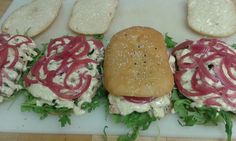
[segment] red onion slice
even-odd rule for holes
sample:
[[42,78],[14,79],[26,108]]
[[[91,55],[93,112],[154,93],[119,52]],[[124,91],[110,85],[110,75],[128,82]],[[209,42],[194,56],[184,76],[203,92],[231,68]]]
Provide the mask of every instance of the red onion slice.
[[[29,84],[34,84],[36,81],[47,87],[55,93],[59,97],[65,99],[71,100],[79,98],[81,95],[87,91],[91,83],[93,77],[85,71],[79,71],[84,68],[87,69],[86,67],[90,64],[96,64],[98,61],[90,59],[87,55],[90,50],[90,46],[88,42],[84,36],[70,37],[72,36],[65,36],[53,40],[49,43],[46,55],[41,58],[31,69],[31,76],[24,80]],[[74,73],[78,73],[79,79],[73,86],[68,83],[70,76]],[[52,70],[48,68],[51,61],[58,62],[58,66]],[[60,79],[63,79],[62,82],[57,82],[53,79],[60,76]],[[102,46],[102,42],[96,40],[93,41]],[[40,75],[40,70],[42,74],[43,72],[44,78]],[[96,48],[100,49],[100,46]],[[58,51],[60,47],[60,51]]]
[[[180,91],[184,95],[189,98],[194,100],[194,97],[202,97],[203,103],[209,106],[224,106],[215,99],[223,100],[228,106],[236,108],[236,103],[234,102],[236,97],[236,86],[233,82],[236,78],[236,74],[234,74],[230,68],[236,69],[236,52],[223,42],[217,39],[211,39],[203,38],[195,42],[188,40],[180,44],[172,51],[175,56],[176,51],[180,51],[184,49],[188,49],[189,51],[188,53],[178,58],[177,59],[178,70],[175,74],[175,79],[176,85]],[[184,83],[190,83],[191,89],[187,89],[183,87],[182,76],[188,71],[194,71],[194,74]],[[184,61],[187,57],[192,60],[192,64],[188,63],[184,63]],[[234,92],[233,94],[227,94],[228,89]],[[217,59],[221,63],[216,65],[216,62],[213,62]],[[223,67],[226,69],[224,74]],[[207,65],[211,65],[210,67]]]

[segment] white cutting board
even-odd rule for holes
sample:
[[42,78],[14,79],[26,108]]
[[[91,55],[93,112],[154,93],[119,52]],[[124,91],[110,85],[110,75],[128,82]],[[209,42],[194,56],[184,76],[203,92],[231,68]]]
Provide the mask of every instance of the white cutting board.
[[[183,41],[186,39],[197,39],[201,37],[190,30],[187,25],[186,20],[186,1],[184,0],[120,0],[117,11],[108,31],[105,36],[106,40],[105,43],[106,45],[113,34],[127,27],[131,26],[140,25],[152,27],[158,30],[164,34],[167,32],[178,42]],[[25,113],[20,112],[20,106],[23,101],[23,97],[19,97],[15,102],[9,102],[0,105],[0,132],[19,132],[42,133],[63,133],[96,134],[103,134],[103,130],[104,126],[108,126],[107,133],[110,135],[116,135],[128,132],[123,125],[112,123],[110,118],[106,116],[103,108],[101,107],[93,112],[80,117],[72,116],[71,119],[72,125],[61,128],[58,121],[58,118],[54,116],[50,116],[44,120],[40,120],[38,115],[34,113],[24,112]],[[225,138],[224,125],[220,124],[219,126],[213,127],[196,126],[192,127],[181,127],[178,123],[175,115],[170,115],[165,118],[153,123],[147,131],[141,133],[142,135],[155,136],[158,134],[159,127],[161,136],[176,137],[218,138]],[[75,0],[64,0],[63,6],[60,11],[59,15],[53,24],[46,32],[35,38],[37,43],[43,43],[47,42],[52,38],[63,35],[72,34],[67,26],[67,22],[69,18],[72,7]],[[4,21],[9,14],[21,5],[31,1],[32,0],[14,0],[2,18],[0,24]],[[224,40],[231,44],[234,40],[236,43],[236,35],[234,35],[229,38],[225,38]],[[236,138],[236,123],[234,120],[233,137]]]

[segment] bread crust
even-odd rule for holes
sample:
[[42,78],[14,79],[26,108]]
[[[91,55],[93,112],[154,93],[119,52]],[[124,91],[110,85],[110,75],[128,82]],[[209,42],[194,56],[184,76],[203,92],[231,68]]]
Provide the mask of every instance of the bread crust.
[[173,87],[174,83],[173,75],[170,66],[168,62],[168,58],[167,51],[162,34],[154,29],[146,27],[135,26],[121,31],[114,35],[109,43],[108,47],[105,51],[104,68],[104,84],[109,93],[114,95],[121,96],[149,97],[160,97],[169,94]]
[[[34,37],[38,35],[48,29],[49,27],[55,20],[58,15],[60,9],[62,4],[62,0],[56,0],[57,3],[51,0],[51,1],[34,0],[34,1],[24,5],[17,9],[11,14],[9,16],[4,22],[1,28],[3,32],[11,34],[17,34],[18,30],[20,34],[24,34],[26,32],[29,37]],[[51,6],[51,8],[48,12],[49,15],[46,15],[43,10],[44,8],[45,10],[45,4],[49,4],[46,6]],[[44,2],[44,5],[41,4]],[[39,17],[37,16],[41,16],[42,17]],[[45,16],[43,16],[41,15],[45,15]]]
[[113,18],[118,4],[118,0],[77,0],[74,5],[72,10],[70,19],[68,23],[69,28],[74,32],[80,34],[92,35],[97,34],[101,34],[105,33],[108,29],[111,22]]
[[192,30],[200,34],[213,37],[227,37],[232,35],[236,33],[236,7],[233,1],[231,0],[210,0],[206,1],[198,0],[188,0],[188,2],[187,9],[188,7],[187,23],[191,30]]

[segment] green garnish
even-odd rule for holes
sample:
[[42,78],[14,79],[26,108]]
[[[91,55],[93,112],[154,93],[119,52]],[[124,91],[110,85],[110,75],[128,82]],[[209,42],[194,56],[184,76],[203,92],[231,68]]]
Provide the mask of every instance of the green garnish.
[[61,108],[56,108],[55,105],[51,105],[45,104],[42,106],[37,106],[36,103],[37,99],[30,94],[26,89],[24,89],[26,98],[25,102],[21,105],[21,111],[23,112],[28,111],[32,111],[39,114],[41,120],[46,118],[49,114],[54,114],[59,115],[59,121],[61,122],[61,126],[63,127],[67,124],[71,124],[69,117],[72,111],[72,109],[66,108],[65,107]]
[[103,34],[99,34],[92,36],[96,39],[101,40],[105,37],[104,36]]
[[199,107],[195,107],[191,106],[191,104],[193,101],[187,98],[183,95],[176,89],[173,89],[172,94],[172,99],[171,99],[173,103],[174,109],[178,116],[180,117],[181,121],[178,122],[183,126],[192,126],[196,124],[203,125],[216,125],[220,122],[224,121],[225,123],[225,131],[227,134],[227,141],[231,141],[232,131],[232,115],[234,115],[230,112],[228,112],[221,110],[219,110],[216,108],[209,107],[205,106]]
[[224,111],[220,111],[220,114],[224,120],[225,124],[225,131],[227,134],[227,141],[231,141],[232,135],[232,129],[233,125],[232,118],[232,113]]
[[93,54],[95,50],[93,48],[92,51],[91,50],[88,54],[88,56]]
[[46,50],[48,44],[42,44],[43,50],[39,50],[38,48],[33,49],[37,52],[37,55],[32,57],[33,59],[33,60],[28,62],[26,71],[22,72],[22,74],[20,78],[17,83],[17,84],[21,84],[19,85],[24,86],[23,82],[24,80],[23,79],[29,72],[31,67],[43,56]]
[[32,61],[28,62],[28,66],[31,67],[44,55],[48,46],[48,43],[44,43],[40,45],[44,48],[41,50],[40,50],[37,48],[35,48],[35,50],[37,53],[37,54],[33,59]]
[[107,97],[106,93],[105,95],[105,90],[102,84],[97,90],[96,95],[92,98],[92,102],[86,102],[81,105],[81,108],[84,110],[88,112],[90,112],[94,110],[103,103],[109,103],[105,100],[107,100],[106,96]]
[[147,112],[142,113],[134,112],[125,116],[120,115],[116,114],[113,114],[112,117],[113,121],[117,123],[122,123],[126,126],[131,129],[131,132],[125,135],[123,135],[119,136],[118,141],[133,141],[138,137],[140,129],[141,130],[146,130],[150,126],[151,122],[156,121],[156,118],[154,116]]
[[71,115],[69,114],[62,114],[61,116],[60,114],[59,122],[61,123],[61,127],[63,127],[67,124],[71,125],[71,121],[69,117]]
[[165,41],[167,48],[174,48],[177,43],[174,41],[173,42],[173,38],[169,36],[168,37],[168,33],[165,33]]
[[99,65],[97,65],[97,69],[100,75],[102,75],[103,71],[103,67],[102,66],[103,62]]
[[28,36],[30,35],[28,35],[31,28],[30,26],[23,34],[21,33],[20,32],[17,28],[16,30],[16,34],[21,35]]
[[233,48],[236,49],[236,44],[234,44],[230,46]]

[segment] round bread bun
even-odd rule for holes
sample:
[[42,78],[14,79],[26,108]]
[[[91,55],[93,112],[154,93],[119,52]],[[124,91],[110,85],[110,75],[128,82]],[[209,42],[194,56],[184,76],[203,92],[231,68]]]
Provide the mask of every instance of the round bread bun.
[[231,35],[235,33],[236,31],[236,7],[233,1],[231,0],[188,0],[188,14],[187,18],[189,27],[193,30],[203,35],[211,36],[216,37],[226,37]]
[[174,83],[173,75],[170,66],[168,62],[168,58],[167,51],[162,34],[154,29],[146,27],[142,27],[136,26],[121,31],[114,35],[109,43],[108,47],[105,51],[104,68],[104,85],[111,95],[122,96],[147,97],[160,97],[169,94],[173,87]]

